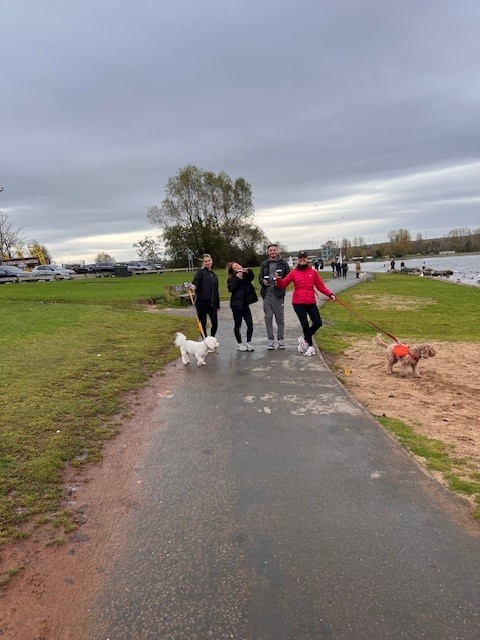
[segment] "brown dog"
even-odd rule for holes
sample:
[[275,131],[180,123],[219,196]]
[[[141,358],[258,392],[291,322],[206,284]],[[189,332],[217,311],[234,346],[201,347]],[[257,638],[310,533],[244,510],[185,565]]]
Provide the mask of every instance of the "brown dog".
[[411,366],[413,375],[416,379],[421,377],[417,369],[419,360],[435,356],[436,352],[430,344],[426,343],[414,346],[410,346],[398,343],[388,344],[383,341],[380,334],[377,334],[375,339],[377,343],[387,349],[387,374],[393,374],[393,365],[399,362],[404,366]]

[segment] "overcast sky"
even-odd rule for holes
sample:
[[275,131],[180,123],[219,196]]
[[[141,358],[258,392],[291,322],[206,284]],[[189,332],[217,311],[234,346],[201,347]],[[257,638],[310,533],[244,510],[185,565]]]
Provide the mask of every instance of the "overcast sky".
[[166,180],[187,164],[245,179],[252,184],[258,224],[271,240],[280,241],[293,250],[360,235],[370,242],[385,240],[388,231],[402,227],[426,237],[440,236],[457,227],[480,227],[480,0],[0,0],[1,136],[0,207],[25,234],[47,246],[58,261],[92,260],[99,251],[108,251],[118,260],[136,258],[133,242],[158,231],[146,222],[146,207],[162,202]]

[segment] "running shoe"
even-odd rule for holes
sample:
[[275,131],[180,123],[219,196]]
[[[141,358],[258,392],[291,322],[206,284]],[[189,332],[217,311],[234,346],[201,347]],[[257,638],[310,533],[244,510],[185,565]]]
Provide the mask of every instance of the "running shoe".
[[237,350],[243,352],[248,350],[247,346],[243,345],[243,343],[241,343],[237,345]]
[[274,340],[268,340],[267,349],[269,350],[273,350],[274,348]]
[[284,340],[279,340],[278,343],[278,349],[284,350],[285,348],[285,344]]
[[305,352],[304,355],[308,357],[315,355],[315,350],[313,346],[309,346]]
[[247,342],[246,345],[246,350],[250,352],[254,351],[254,349],[252,345],[252,344]]

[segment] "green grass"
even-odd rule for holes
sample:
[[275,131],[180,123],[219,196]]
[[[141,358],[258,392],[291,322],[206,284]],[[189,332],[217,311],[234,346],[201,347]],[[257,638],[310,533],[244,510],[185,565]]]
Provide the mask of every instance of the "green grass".
[[[426,278],[376,274],[374,278],[340,294],[341,299],[359,314],[393,336],[413,342],[426,341],[433,342],[438,341],[480,343],[480,289],[466,286],[459,286]],[[431,439],[416,433],[414,427],[393,418],[377,417],[378,421],[395,435],[403,446],[417,456],[427,468],[442,474],[451,490],[470,496],[480,505],[480,474],[473,468],[470,460],[456,458],[453,448],[440,441]],[[324,323],[320,337],[322,350],[328,354],[340,354],[360,339],[371,339],[377,331],[368,322],[353,314],[337,303],[326,303],[321,310]],[[474,513],[476,518],[480,520],[480,506]]]
[[427,278],[411,277],[382,274],[376,274],[374,278],[340,294],[339,298],[367,320],[361,319],[337,303],[328,303],[323,306],[322,315],[326,322],[321,334],[322,350],[332,353],[340,353],[357,339],[369,338],[378,331],[365,320],[370,321],[400,340],[408,338],[411,342],[424,340],[433,341],[471,342],[476,343],[480,342],[480,289],[466,286],[460,286]]
[[[127,391],[137,388],[154,372],[179,355],[172,341],[176,330],[183,330],[191,337],[197,337],[196,323],[192,320],[147,313],[140,302],[154,298],[161,300],[163,284],[187,279],[184,273],[117,279],[96,279],[88,282],[74,281],[3,285],[0,289],[0,362],[0,541],[18,536],[18,528],[38,514],[55,513],[60,503],[62,473],[67,463],[77,464],[98,459],[104,442],[115,433],[116,427],[113,417],[122,410],[122,398]],[[51,522],[61,522],[67,530],[71,525],[66,517]]]

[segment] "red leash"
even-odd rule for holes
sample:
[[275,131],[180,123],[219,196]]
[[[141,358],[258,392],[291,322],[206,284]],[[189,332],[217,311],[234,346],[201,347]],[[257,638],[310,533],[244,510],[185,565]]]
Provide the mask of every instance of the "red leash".
[[336,297],[335,300],[337,302],[352,313],[356,315],[369,324],[385,335],[389,337],[395,341],[395,342],[400,343],[400,341],[394,336],[388,333],[366,318],[360,314],[343,302]]

